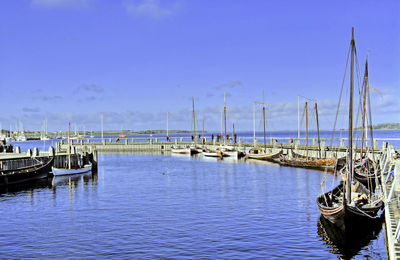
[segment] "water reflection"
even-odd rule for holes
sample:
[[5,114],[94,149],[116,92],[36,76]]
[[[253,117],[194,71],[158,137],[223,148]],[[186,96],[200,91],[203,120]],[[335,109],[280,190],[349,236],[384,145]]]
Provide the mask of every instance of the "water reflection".
[[367,226],[362,229],[352,230],[345,232],[338,228],[327,220],[321,215],[317,224],[318,228],[318,233],[324,241],[326,245],[330,248],[330,252],[339,256],[344,259],[350,259],[359,254],[360,250],[366,246],[370,244],[371,241],[377,239],[378,236],[382,228],[383,219],[378,220],[370,226]]
[[24,191],[33,196],[32,192],[36,189],[41,189],[50,187],[49,186],[49,179],[47,178],[43,178],[41,179],[35,180],[28,182],[17,184],[5,186],[1,186],[0,189],[0,196],[3,194],[9,194],[7,195],[15,194],[15,195],[19,192]]

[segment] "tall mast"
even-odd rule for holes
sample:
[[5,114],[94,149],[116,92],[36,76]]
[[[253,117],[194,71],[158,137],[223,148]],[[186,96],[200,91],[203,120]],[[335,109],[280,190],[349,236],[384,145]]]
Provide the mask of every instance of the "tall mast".
[[319,125],[319,121],[318,112],[317,103],[315,103],[316,118],[317,124],[317,128],[318,142],[319,154],[319,158],[321,158],[321,151],[320,140]]
[[364,143],[364,138],[366,137],[365,133],[366,127],[365,128],[366,114],[366,98],[368,83],[367,84],[368,78],[368,58],[367,56],[365,67],[364,82],[363,87],[363,91],[362,116],[362,125],[361,142],[361,146],[360,157],[362,160]]
[[253,143],[254,143],[256,139],[255,128],[255,103],[253,103],[253,133],[254,131],[253,138]]
[[224,144],[226,144],[227,133],[226,130],[226,93],[224,93]]
[[[232,137],[233,139],[235,135],[235,131],[234,122],[233,120],[233,128]],[[232,140],[236,141],[234,139]]]
[[102,141],[104,137],[103,132],[103,126],[104,116],[102,112],[101,117],[101,135]]
[[264,151],[266,154],[266,119],[265,121],[266,115],[265,117],[266,112],[265,105],[263,105],[263,121],[264,125],[263,123],[264,127]]
[[202,137],[204,141],[204,117],[203,115],[202,126]]
[[300,138],[300,109],[299,100],[300,96],[298,94],[298,141]]
[[305,102],[305,106],[306,118],[306,160],[308,160],[308,104],[309,103]]
[[221,130],[220,137],[223,138],[223,112],[221,109]]
[[166,125],[166,136],[168,140],[168,112],[169,114],[168,110],[166,114],[166,120],[167,118],[166,122],[167,120]]
[[349,150],[348,159],[349,167],[347,176],[346,191],[346,199],[347,203],[350,203],[351,199],[351,187],[353,171],[353,107],[354,85],[354,60],[355,50],[354,31],[354,27],[352,28],[351,51],[351,60],[350,83],[350,89],[349,112],[349,132],[348,130]]
[[194,140],[196,144],[196,132],[195,121],[196,121],[195,117],[194,102],[194,97],[192,97],[193,112],[193,123],[194,127],[193,132],[194,130],[193,134],[194,132]]
[[68,150],[67,148],[68,154],[68,169],[71,169],[71,159],[70,155],[71,151],[69,150],[71,150],[70,143],[70,122],[69,120],[68,129]]

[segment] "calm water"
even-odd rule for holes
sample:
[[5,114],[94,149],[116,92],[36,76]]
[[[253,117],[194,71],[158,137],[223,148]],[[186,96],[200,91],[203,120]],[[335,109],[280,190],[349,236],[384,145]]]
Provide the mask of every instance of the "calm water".
[[[141,154],[99,154],[99,173],[67,178],[48,179],[35,188],[29,187],[0,194],[0,246],[1,258],[101,258],[155,259],[160,258],[185,259],[243,259],[256,258],[337,259],[340,253],[330,242],[325,241],[318,226],[319,214],[316,203],[324,173],[311,170],[280,167],[273,164],[248,162],[220,161],[209,159],[181,156]],[[377,239],[362,247],[355,258],[385,259],[384,233],[380,232]],[[326,178],[327,190],[339,181],[329,173]]]

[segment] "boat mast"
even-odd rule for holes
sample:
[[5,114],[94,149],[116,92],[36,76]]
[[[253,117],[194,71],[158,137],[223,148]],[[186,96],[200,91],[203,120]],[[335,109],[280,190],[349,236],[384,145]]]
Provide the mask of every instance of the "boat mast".
[[253,138],[253,143],[254,143],[256,139],[255,128],[255,101],[253,104],[253,133],[254,131]]
[[224,93],[224,146],[226,143],[227,134],[226,129],[226,111],[227,113],[226,108],[226,93]]
[[366,62],[365,66],[364,83],[363,88],[363,92],[362,117],[362,126],[361,141],[361,145],[360,158],[361,160],[363,156],[364,138],[366,138],[365,130],[366,130],[365,126],[366,116],[366,98],[368,83],[367,85],[368,77],[368,56]]
[[202,140],[204,140],[204,117],[203,115],[202,126]]
[[71,169],[71,159],[70,155],[71,151],[69,150],[71,150],[70,143],[70,122],[69,120],[68,129],[68,150],[67,148],[68,156],[68,169]]
[[102,141],[104,137],[103,132],[103,126],[104,116],[102,112],[101,117],[101,135]]
[[354,84],[354,58],[355,50],[354,31],[354,27],[352,28],[351,51],[351,60],[350,83],[350,89],[349,112],[349,129],[348,133],[349,147],[348,159],[349,167],[347,175],[346,192],[346,200],[349,204],[351,200],[351,187],[353,171],[353,106]]
[[265,104],[263,104],[263,121],[264,125],[263,123],[264,127],[263,125],[264,131],[264,151],[266,154],[266,122],[265,118],[266,120],[266,115],[265,115],[266,113]]
[[298,94],[298,140],[300,140],[300,109],[299,100],[300,96]]
[[308,102],[305,102],[305,106],[306,118],[306,160],[308,160]]
[[195,124],[196,120],[195,117],[194,102],[194,97],[192,97],[193,113],[193,123],[194,127],[193,131],[194,135],[194,141],[196,145],[196,129]]
[[234,135],[235,137],[235,132],[234,121],[233,122],[233,128],[232,137],[235,142]]
[[166,125],[166,136],[168,140],[168,110],[166,114],[166,120],[167,118],[166,122],[167,120]]
[[319,158],[321,158],[321,149],[320,140],[319,125],[319,121],[318,112],[317,103],[315,103],[316,118],[317,126],[318,143],[319,153]]

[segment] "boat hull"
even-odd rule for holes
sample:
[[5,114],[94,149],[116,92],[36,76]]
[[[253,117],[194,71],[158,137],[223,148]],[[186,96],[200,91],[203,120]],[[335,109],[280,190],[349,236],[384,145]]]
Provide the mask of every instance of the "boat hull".
[[58,168],[52,167],[52,172],[54,176],[61,176],[78,174],[90,172],[92,169],[92,165],[90,164],[80,168],[74,169],[70,169]]
[[53,164],[54,158],[52,157],[46,161],[41,164],[14,170],[8,170],[0,172],[0,186],[4,186],[18,184],[28,182],[39,179],[47,177],[50,171]]
[[267,160],[265,161],[274,161],[279,158],[279,157],[282,153],[282,151],[277,151],[279,152],[272,153],[268,153],[254,154],[248,153],[247,156],[248,159]]

